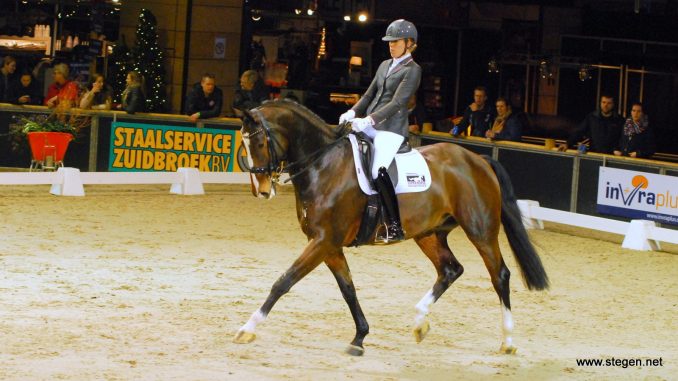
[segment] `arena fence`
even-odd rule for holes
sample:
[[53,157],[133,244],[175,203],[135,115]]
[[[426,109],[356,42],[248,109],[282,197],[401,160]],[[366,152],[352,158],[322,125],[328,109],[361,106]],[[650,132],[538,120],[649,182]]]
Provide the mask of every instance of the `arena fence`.
[[543,221],[547,221],[617,234],[625,236],[621,247],[630,249],[647,251],[652,250],[661,250],[660,241],[669,243],[678,244],[678,231],[659,227],[654,221],[642,220],[632,220],[628,222],[621,221],[541,207],[537,201],[529,200],[518,200],[524,225],[529,229],[544,229]]
[[171,184],[170,193],[185,195],[204,195],[203,183],[224,184],[246,184],[250,182],[249,173],[235,172],[200,172],[195,168],[180,168],[175,172],[81,172],[76,168],[61,167],[55,172],[8,172],[0,173],[0,185],[39,185],[44,184],[51,185],[50,193],[62,196],[85,196],[83,184],[114,185],[137,184]]
[[[62,196],[85,196],[83,184],[170,184],[170,193],[184,195],[204,195],[203,183],[228,184],[248,184],[250,180],[248,173],[221,172],[200,172],[195,168],[180,168],[175,172],[81,172],[76,168],[60,168],[55,172],[10,172],[0,173],[0,185],[35,185],[46,184],[51,185],[50,193]],[[637,250],[662,250],[659,241],[678,244],[678,232],[656,226],[656,222],[641,220],[626,222],[541,207],[537,201],[527,200],[518,200],[525,227],[543,229],[543,221],[548,221],[618,234],[625,236],[622,247]]]

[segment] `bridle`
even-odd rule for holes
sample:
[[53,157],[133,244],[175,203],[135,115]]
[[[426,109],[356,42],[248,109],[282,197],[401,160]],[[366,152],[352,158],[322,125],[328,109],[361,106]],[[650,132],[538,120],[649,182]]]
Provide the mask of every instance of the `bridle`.
[[249,171],[251,175],[254,174],[267,174],[273,183],[279,183],[279,177],[285,167],[284,154],[279,156],[275,146],[280,146],[280,144],[277,140],[273,139],[270,126],[268,122],[264,117],[260,110],[255,109],[251,112],[259,118],[260,122],[256,124],[259,127],[245,137],[249,139],[261,133],[265,133],[269,157],[268,166],[259,167],[253,166],[245,169]]
[[250,167],[247,165],[240,165],[246,170],[250,172],[250,177],[253,174],[266,174],[275,185],[279,183],[280,174],[285,170],[289,171],[290,177],[284,182],[289,182],[295,177],[307,171],[313,163],[320,159],[324,153],[328,151],[344,141],[343,137],[345,136],[343,132],[347,129],[352,132],[346,122],[340,125],[337,135],[337,139],[328,145],[324,146],[300,159],[290,163],[286,163],[286,154],[278,155],[275,146],[281,146],[278,140],[274,139],[269,123],[264,117],[260,110],[254,109],[250,111],[259,118],[258,128],[252,132],[243,137],[249,139],[257,134],[264,133],[266,137],[269,159],[268,165],[260,167]]

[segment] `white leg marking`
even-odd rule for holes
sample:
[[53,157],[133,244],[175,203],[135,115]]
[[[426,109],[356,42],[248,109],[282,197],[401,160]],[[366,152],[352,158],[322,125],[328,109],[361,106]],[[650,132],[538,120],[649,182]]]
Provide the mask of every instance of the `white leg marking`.
[[431,288],[426,294],[416,305],[415,307],[417,311],[417,315],[415,317],[415,326],[420,326],[425,320],[426,315],[429,313],[429,309],[430,305],[434,303],[433,292]]
[[256,310],[258,311],[254,312],[248,321],[240,330],[246,332],[250,333],[254,333],[257,324],[261,323],[262,322],[266,319],[266,316],[260,311],[262,310]]
[[514,324],[511,311],[505,306],[501,302],[503,324],[502,325],[503,338],[505,346],[509,347],[513,346],[512,339],[512,333],[514,326]]

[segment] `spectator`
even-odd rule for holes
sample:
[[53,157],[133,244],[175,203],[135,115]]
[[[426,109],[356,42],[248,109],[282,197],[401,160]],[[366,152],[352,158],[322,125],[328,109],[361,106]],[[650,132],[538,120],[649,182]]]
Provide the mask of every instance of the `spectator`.
[[574,132],[570,136],[565,144],[558,145],[559,150],[564,151],[585,136],[591,138],[590,151],[599,153],[612,154],[620,139],[622,127],[625,120],[614,111],[614,97],[607,95],[602,95],[600,101],[600,109],[589,114]]
[[240,87],[236,91],[234,100],[232,106],[237,115],[241,110],[257,108],[261,103],[269,98],[267,89],[257,71],[253,70],[247,70],[242,75],[240,79]]
[[4,56],[2,67],[0,69],[0,102],[11,102],[11,90],[15,80],[14,75],[16,68],[16,60],[11,56]]
[[202,77],[200,82],[195,84],[189,93],[186,101],[187,105],[186,113],[190,116],[191,121],[195,122],[198,119],[218,117],[221,112],[223,100],[223,94],[221,89],[215,86],[215,75],[206,72]]
[[90,90],[83,95],[80,104],[80,108],[84,109],[103,110],[111,110],[112,99],[110,93],[110,92],[105,84],[105,79],[103,75],[99,74],[93,75],[94,81],[91,83]]
[[14,86],[11,88],[10,99],[13,103],[23,105],[42,105],[43,101],[42,90],[36,81],[32,76],[30,72],[25,72],[21,74],[19,82],[15,82]]
[[122,94],[122,105],[118,105],[117,109],[124,109],[129,114],[133,114],[136,112],[143,112],[145,109],[145,104],[146,102],[143,87],[143,77],[137,72],[131,71],[127,73],[126,83],[126,87]]
[[495,114],[491,106],[487,102],[487,92],[486,88],[482,86],[478,86],[474,90],[473,96],[474,100],[465,110],[462,119],[458,124],[451,132],[452,134],[456,136],[463,133],[470,125],[472,129],[471,135],[483,137],[486,136],[486,132],[490,127],[495,118]]
[[56,106],[67,108],[74,107],[78,93],[78,86],[73,82],[69,80],[69,68],[65,63],[61,63],[54,66],[53,77],[54,75],[54,83],[48,87],[47,95],[44,101],[44,104],[51,108],[58,107]]
[[495,140],[507,140],[520,142],[521,140],[523,127],[521,121],[508,105],[507,99],[501,97],[496,100],[496,107],[497,115],[493,123],[491,128],[486,131],[485,136],[490,139]]
[[624,124],[622,133],[617,146],[613,153],[617,156],[625,156],[641,158],[648,158],[654,154],[655,146],[653,133],[649,126],[647,115],[643,111],[643,105],[638,102],[632,104],[631,113],[631,118],[627,118]]

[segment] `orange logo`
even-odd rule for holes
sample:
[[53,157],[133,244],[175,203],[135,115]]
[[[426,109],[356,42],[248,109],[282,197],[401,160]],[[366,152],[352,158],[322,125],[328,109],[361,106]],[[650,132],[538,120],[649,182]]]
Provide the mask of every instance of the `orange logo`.
[[634,188],[640,188],[645,189],[648,187],[649,183],[647,179],[643,176],[641,175],[637,175],[635,176],[634,176],[631,183]]

